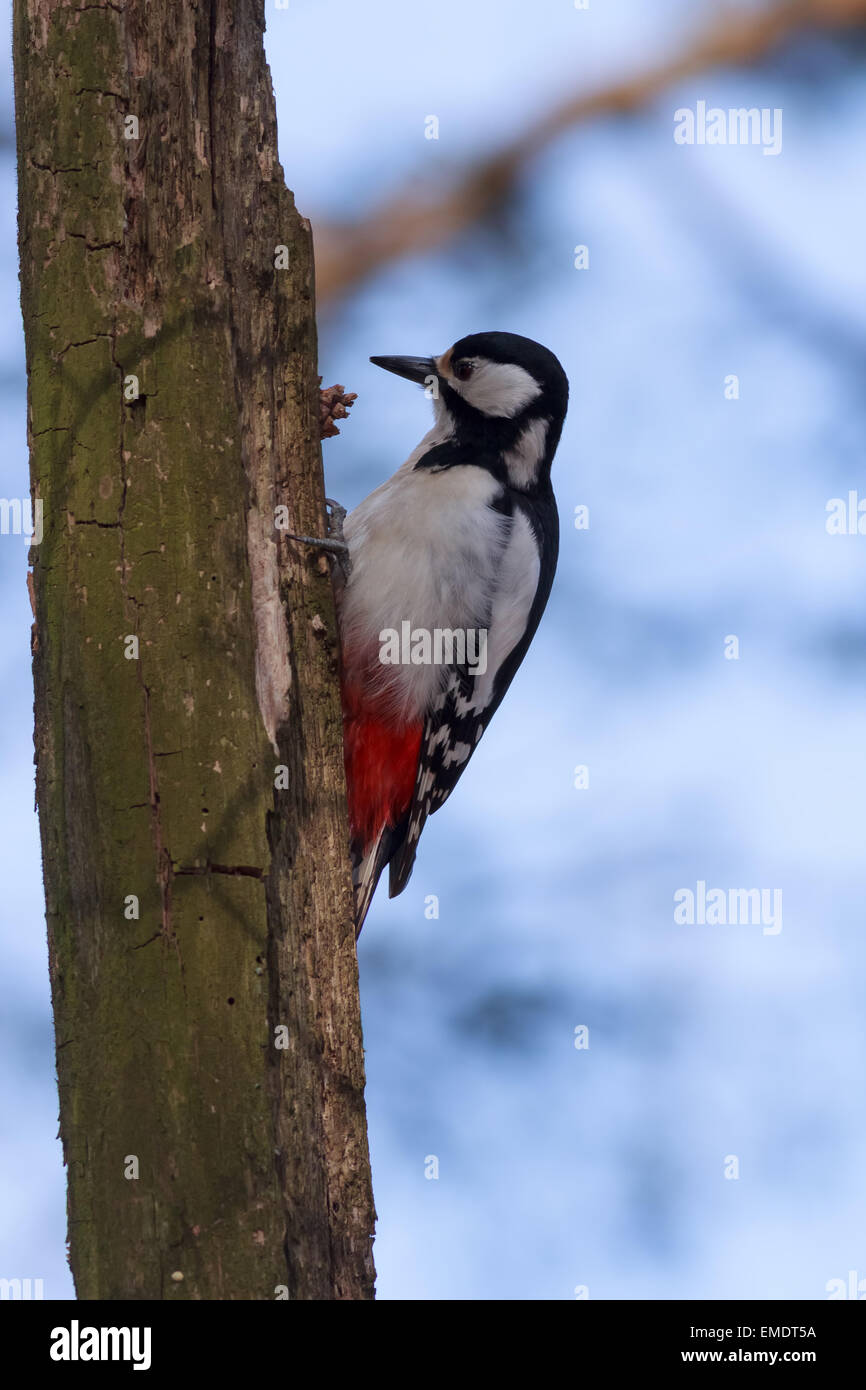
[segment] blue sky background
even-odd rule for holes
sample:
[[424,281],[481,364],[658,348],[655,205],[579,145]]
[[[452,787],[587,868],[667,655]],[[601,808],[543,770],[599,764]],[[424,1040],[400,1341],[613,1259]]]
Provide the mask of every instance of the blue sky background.
[[[370,366],[369,354],[438,352],[465,333],[501,328],[538,338],[558,353],[571,379],[571,409],[553,474],[563,526],[560,568],[547,616],[523,668],[448,806],[427,825],[414,877],[402,898],[376,900],[359,943],[381,1298],[570,1299],[580,1284],[595,1298],[824,1298],[829,1279],[866,1278],[864,918],[866,536],[828,536],[826,502],[866,488],[864,457],[866,338],[866,44],[852,35],[801,39],[755,68],[707,72],[665,92],[634,116],[599,120],[565,134],[532,164],[504,215],[455,244],[386,269],[321,317],[321,373],[360,395],[340,438],[324,444],[328,491],[350,507],[394,470],[426,430],[429,407],[419,390]],[[500,0],[418,6],[291,0],[288,10],[267,9],[267,48],[277,95],[281,157],[299,207],[314,223],[354,219],[411,179],[423,184],[504,142],[557,99],[645,69],[685,46],[719,8],[708,3],[531,4]],[[0,1275],[44,1278],[48,1297],[70,1297],[33,770],[26,545],[0,537],[0,850],[4,1005],[0,1019]],[[23,346],[18,305],[10,77],[6,62],[0,154],[0,418],[3,495],[27,496]],[[674,144],[674,111],[696,104],[783,108],[783,151]],[[713,887],[782,889],[783,930],[675,923],[674,893],[701,880]],[[590,247],[590,269],[573,268],[574,245]],[[590,507],[589,530],[573,529],[574,507]],[[440,140],[424,140],[427,115],[439,116]],[[575,765],[589,766],[589,789],[574,789]],[[738,375],[740,399],[725,400],[724,380]],[[424,917],[427,894],[439,896],[439,920]],[[574,1049],[576,1026],[589,1027],[590,1048]],[[727,1155],[739,1158],[739,1179],[724,1178]],[[438,1156],[439,1179],[425,1179],[426,1156]],[[728,635],[739,637],[739,660],[724,657]]]

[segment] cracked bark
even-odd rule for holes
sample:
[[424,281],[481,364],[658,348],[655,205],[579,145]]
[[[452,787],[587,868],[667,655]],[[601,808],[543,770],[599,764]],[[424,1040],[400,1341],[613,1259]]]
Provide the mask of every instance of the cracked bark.
[[[37,778],[64,1153],[68,1168],[70,1260],[80,1299],[371,1298],[373,1210],[363,1100],[364,1077],[346,828],[334,612],[327,566],[273,529],[274,508],[288,506],[291,530],[321,535],[324,524],[311,241],[278,166],[271,80],[263,55],[264,6],[209,0],[194,8],[153,0],[73,8],[54,0],[15,0],[14,28],[22,305],[26,340],[32,493],[44,502],[44,540],[32,549]],[[138,139],[124,138],[127,116],[138,117]],[[138,399],[123,395],[130,374],[139,378]],[[278,246],[288,248],[288,269],[276,269]]]

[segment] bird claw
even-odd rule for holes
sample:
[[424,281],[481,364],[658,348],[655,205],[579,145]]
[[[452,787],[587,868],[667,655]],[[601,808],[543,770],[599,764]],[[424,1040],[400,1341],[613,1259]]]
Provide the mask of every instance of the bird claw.
[[342,542],[343,539],[343,524],[347,515],[347,511],[342,505],[330,498],[325,498],[326,506],[331,510],[328,519],[328,534]]
[[335,557],[344,581],[348,581],[352,570],[349,548],[343,537],[343,524],[347,514],[345,508],[331,499],[326,499],[326,505],[330,510],[327,520],[328,524],[328,538],[318,538],[285,531],[287,538],[324,550]]

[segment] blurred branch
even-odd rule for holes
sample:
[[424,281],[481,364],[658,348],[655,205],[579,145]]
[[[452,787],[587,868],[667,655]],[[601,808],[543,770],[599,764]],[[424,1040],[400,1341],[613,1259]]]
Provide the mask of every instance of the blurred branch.
[[387,263],[440,246],[485,217],[509,198],[528,163],[558,136],[573,127],[600,117],[635,112],[681,80],[718,67],[743,67],[760,61],[786,40],[804,30],[840,31],[866,23],[866,0],[788,0],[761,12],[724,13],[682,53],[644,72],[590,93],[569,98],[551,109],[511,143],[455,175],[450,183],[424,194],[414,186],[383,202],[359,223],[322,224],[315,230],[317,293],[320,302],[341,297]]

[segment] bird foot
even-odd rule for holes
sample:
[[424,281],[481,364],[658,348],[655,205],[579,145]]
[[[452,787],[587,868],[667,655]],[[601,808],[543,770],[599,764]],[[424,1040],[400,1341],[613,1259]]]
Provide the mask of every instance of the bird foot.
[[287,537],[301,543],[310,545],[334,555],[344,580],[348,581],[352,570],[349,548],[343,537],[343,524],[347,513],[345,508],[331,499],[326,498],[326,505],[329,509],[328,522],[328,537],[320,538],[288,532],[285,533]]

